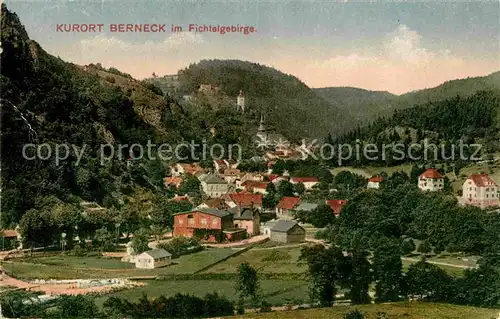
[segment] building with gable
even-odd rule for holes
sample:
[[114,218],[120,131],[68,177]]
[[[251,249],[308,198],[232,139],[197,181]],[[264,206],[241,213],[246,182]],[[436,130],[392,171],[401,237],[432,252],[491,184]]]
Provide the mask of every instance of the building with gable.
[[487,174],[474,174],[469,176],[462,186],[462,199],[461,201],[463,204],[475,206],[483,208],[488,207],[496,206],[500,206],[500,188],[496,182]]
[[432,168],[428,169],[420,175],[419,174],[418,181],[418,188],[424,191],[438,191],[444,189],[444,178],[436,169]]

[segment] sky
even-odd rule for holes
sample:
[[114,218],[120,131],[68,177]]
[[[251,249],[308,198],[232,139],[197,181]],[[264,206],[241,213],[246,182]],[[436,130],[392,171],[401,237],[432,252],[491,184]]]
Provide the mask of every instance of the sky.
[[[133,1],[128,0],[76,1],[47,0],[43,1],[12,0],[5,1],[9,10],[16,12],[28,31],[29,36],[50,53],[77,64],[101,63],[104,67],[115,67],[139,79],[151,76],[153,72],[158,75],[171,74],[203,59],[238,59],[267,65],[297,77],[311,87],[349,86],[386,91],[397,94],[435,86],[452,79],[486,75],[500,70],[500,4],[496,2],[423,2],[401,3],[339,2],[322,0],[310,1],[191,1],[157,0]],[[254,27],[256,32],[246,35],[239,33],[204,33],[187,31],[188,24],[209,25],[245,25]],[[166,24],[166,32],[154,33],[126,33],[110,32],[109,24]],[[101,32],[57,32],[57,24],[105,24]],[[171,32],[171,25],[181,26],[184,32]]]

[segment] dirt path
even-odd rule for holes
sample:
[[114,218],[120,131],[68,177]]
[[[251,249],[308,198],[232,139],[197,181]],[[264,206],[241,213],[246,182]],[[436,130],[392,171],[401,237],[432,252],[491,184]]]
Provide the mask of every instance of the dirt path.
[[216,248],[238,247],[244,248],[245,245],[259,243],[267,241],[270,238],[266,235],[258,235],[242,241],[232,243],[216,244],[207,244],[204,246],[208,246]]
[[285,245],[270,247],[256,248],[252,248],[253,251],[258,250],[271,250],[276,249],[291,248],[300,247],[306,245],[308,245],[307,241],[306,243],[302,243],[296,244]]
[[[425,261],[431,264],[446,266],[464,269],[469,269],[474,268],[473,266],[461,265],[454,264],[443,262],[428,260]],[[402,261],[403,260],[414,262],[419,262],[420,260],[421,259],[412,258],[402,257]]]

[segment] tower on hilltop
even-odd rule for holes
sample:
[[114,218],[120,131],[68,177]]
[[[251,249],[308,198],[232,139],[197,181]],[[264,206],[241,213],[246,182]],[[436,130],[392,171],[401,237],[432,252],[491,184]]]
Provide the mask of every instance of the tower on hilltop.
[[240,90],[240,92],[237,98],[237,110],[240,111],[242,112],[240,113],[244,113],[245,107],[245,99],[244,94],[242,90]]

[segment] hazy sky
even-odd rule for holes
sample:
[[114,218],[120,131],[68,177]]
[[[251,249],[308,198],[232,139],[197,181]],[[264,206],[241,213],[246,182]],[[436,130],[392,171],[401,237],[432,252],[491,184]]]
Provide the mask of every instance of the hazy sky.
[[[499,2],[465,3],[434,3],[430,2],[410,3],[343,3],[323,0],[311,1],[147,1],[18,1],[5,1],[9,9],[17,13],[32,39],[38,42],[50,53],[77,64],[101,63],[105,67],[113,66],[138,78],[149,77],[154,72],[159,75],[176,73],[176,71],[202,59],[241,59],[272,66],[286,73],[293,74],[312,87],[339,86],[352,86],[375,90],[386,90],[397,94],[434,86],[451,79],[483,75],[500,70],[500,6]],[[251,34],[171,33],[170,28],[173,23],[186,28],[189,23],[224,25],[238,24],[254,26],[258,32]],[[167,25],[166,33],[111,33],[108,29],[111,23],[158,23]],[[103,33],[56,33],[56,23],[104,23]]]

